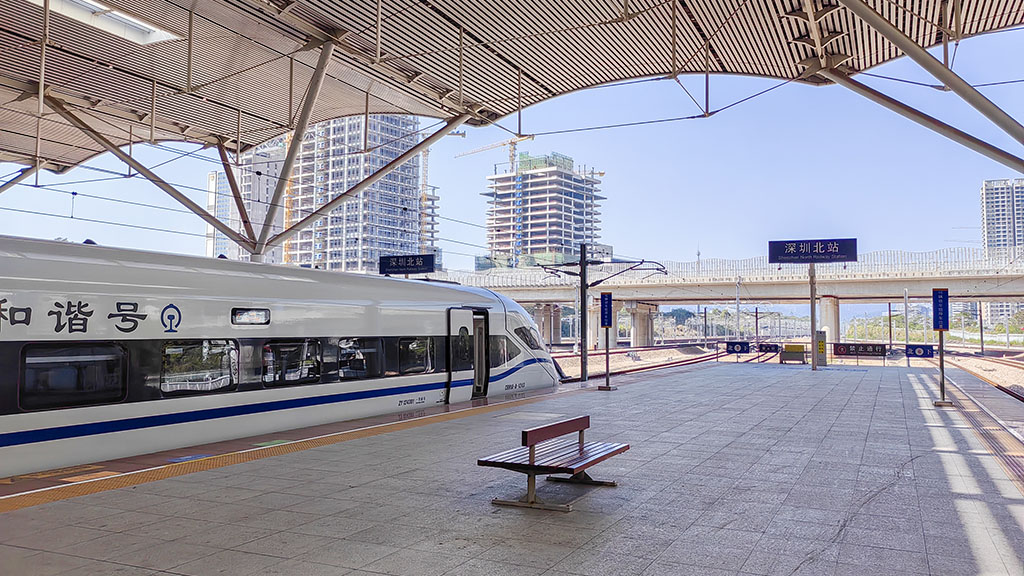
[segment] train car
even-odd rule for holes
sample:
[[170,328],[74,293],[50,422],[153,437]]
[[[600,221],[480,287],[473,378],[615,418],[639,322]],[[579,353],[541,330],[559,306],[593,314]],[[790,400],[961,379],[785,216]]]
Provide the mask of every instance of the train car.
[[34,240],[0,237],[0,478],[13,475],[387,413],[401,412],[554,386],[558,373],[530,316],[515,302],[491,291],[448,284]]

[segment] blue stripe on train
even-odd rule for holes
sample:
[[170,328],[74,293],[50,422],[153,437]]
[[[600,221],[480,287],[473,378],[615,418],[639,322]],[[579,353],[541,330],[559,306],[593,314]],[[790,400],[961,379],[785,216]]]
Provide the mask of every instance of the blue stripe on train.
[[[18,445],[161,426],[306,407],[379,397],[445,389],[446,382],[431,383],[391,388],[349,392],[320,396],[308,397],[174,413],[64,426],[0,434],[0,447]],[[490,382],[500,380],[528,365],[541,362],[537,359],[529,359],[492,378]],[[452,381],[453,388],[473,385],[473,379]]]

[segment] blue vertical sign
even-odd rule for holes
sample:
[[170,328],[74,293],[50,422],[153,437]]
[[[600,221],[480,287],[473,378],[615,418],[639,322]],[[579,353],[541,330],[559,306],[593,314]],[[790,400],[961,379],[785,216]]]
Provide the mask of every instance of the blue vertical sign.
[[601,299],[600,307],[601,313],[601,327],[610,327],[613,325],[612,318],[612,293],[608,292],[601,292]]
[[949,331],[949,293],[948,289],[933,289],[932,293],[933,315],[933,330],[938,331]]

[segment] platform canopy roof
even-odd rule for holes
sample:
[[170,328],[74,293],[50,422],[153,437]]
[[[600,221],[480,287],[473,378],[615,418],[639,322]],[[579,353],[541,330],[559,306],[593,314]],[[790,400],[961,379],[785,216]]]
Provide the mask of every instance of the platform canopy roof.
[[[292,129],[325,41],[334,47],[311,121],[368,113],[399,113],[445,118],[472,113],[471,124],[487,124],[543,100],[585,88],[623,80],[704,72],[759,76],[818,84],[828,82],[814,63],[855,74],[902,55],[900,49],[846,8],[849,0],[300,0],[51,0],[45,67],[41,67],[40,48],[44,30],[44,0],[0,0],[0,159],[32,165],[39,161],[47,170],[65,171],[104,149],[47,106],[38,121],[38,85],[41,77],[48,95],[59,100],[117,146],[131,141],[188,141],[224,145],[229,150],[246,149]],[[919,46],[929,46],[1024,23],[1024,0],[865,0],[868,5]]]

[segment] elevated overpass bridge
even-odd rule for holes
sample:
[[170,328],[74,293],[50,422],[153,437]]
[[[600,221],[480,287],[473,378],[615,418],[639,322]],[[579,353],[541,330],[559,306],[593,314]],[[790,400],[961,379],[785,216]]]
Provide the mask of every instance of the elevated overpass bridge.
[[[878,251],[861,255],[858,262],[843,264],[820,264],[816,266],[817,292],[822,324],[831,336],[838,332],[840,302],[879,303],[902,301],[905,293],[913,300],[931,299],[932,288],[948,288],[952,301],[1005,301],[1024,300],[1024,258],[986,257],[981,249],[951,248],[931,252]],[[766,256],[741,260],[712,259],[695,262],[670,262],[665,264],[666,274],[653,274],[649,271],[626,272],[610,278],[587,294],[593,299],[601,292],[612,292],[617,309],[625,308],[633,314],[634,326],[650,325],[649,315],[658,305],[732,303],[737,300],[748,303],[804,303],[810,297],[807,265],[769,264]],[[577,304],[579,297],[578,277],[567,275],[552,275],[538,268],[523,269],[497,269],[484,272],[447,272],[437,277],[468,285],[489,288],[503,293],[525,305],[534,305],[540,327],[555,325],[556,304]],[[621,272],[628,264],[590,265],[588,275],[593,281]],[[591,314],[596,314],[596,307],[588,303]],[[646,341],[641,335],[637,343]]]

